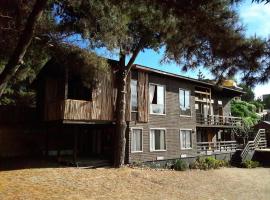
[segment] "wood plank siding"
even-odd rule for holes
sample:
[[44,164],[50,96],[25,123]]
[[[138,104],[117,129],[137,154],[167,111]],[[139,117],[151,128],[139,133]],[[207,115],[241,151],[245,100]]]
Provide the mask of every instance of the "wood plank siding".
[[[139,122],[136,117],[137,113],[133,113],[132,121],[130,123],[129,148],[129,152],[131,152],[131,139],[132,129],[142,128],[143,132],[143,152],[131,153],[129,155],[129,162],[138,161],[148,161],[157,160],[158,157],[166,159],[170,159],[179,158],[181,154],[185,154],[188,156],[196,154],[196,136],[195,132],[196,126],[196,121],[194,104],[195,104],[194,89],[194,85],[186,81],[173,78],[169,78],[163,75],[156,74],[152,73],[153,74],[148,74],[149,84],[152,83],[164,85],[166,89],[165,94],[165,115],[160,115],[148,114],[148,123]],[[166,146],[166,151],[150,151],[150,128],[165,128]],[[180,116],[179,99],[179,88],[187,89],[191,91],[191,109],[191,117],[186,117]],[[192,129],[192,149],[186,150],[181,150],[180,145],[180,129]],[[140,94],[139,97],[138,101],[140,101]],[[140,79],[138,82],[140,86]]]
[[140,71],[138,73],[138,110],[138,122],[148,122],[149,110],[149,104],[148,100],[149,94],[148,88],[149,86],[148,77],[148,73]]

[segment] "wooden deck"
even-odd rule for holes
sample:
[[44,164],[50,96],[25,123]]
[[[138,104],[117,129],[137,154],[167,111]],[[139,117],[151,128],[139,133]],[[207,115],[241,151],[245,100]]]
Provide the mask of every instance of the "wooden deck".
[[205,116],[202,114],[197,114],[196,117],[196,122],[197,126],[204,127],[241,127],[243,123],[241,118],[239,117],[226,116],[214,115],[209,115]]

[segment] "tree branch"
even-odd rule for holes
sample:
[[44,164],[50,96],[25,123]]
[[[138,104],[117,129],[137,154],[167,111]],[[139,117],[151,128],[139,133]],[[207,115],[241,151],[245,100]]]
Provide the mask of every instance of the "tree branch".
[[36,0],[35,4],[28,18],[24,29],[20,37],[16,47],[13,53],[10,57],[4,69],[0,75],[0,97],[1,97],[5,89],[7,84],[14,75],[19,68],[21,64],[22,62],[23,64],[23,58],[27,50],[31,43],[34,33],[34,32],[37,22],[40,18],[44,9],[45,9],[48,0]]
[[128,76],[129,73],[131,69],[133,64],[139,53],[142,49],[144,44],[144,40],[141,38],[139,42],[137,47],[135,49],[126,67],[127,69],[126,77],[127,76]]

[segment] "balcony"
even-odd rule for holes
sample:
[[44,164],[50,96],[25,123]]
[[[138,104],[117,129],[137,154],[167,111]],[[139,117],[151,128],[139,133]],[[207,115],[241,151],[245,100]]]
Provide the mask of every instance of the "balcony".
[[221,141],[217,142],[197,142],[197,149],[198,153],[202,154],[209,155],[216,153],[233,152],[236,150],[237,146],[237,142],[235,141]]
[[197,114],[196,117],[196,122],[197,126],[204,127],[241,127],[243,122],[242,123],[242,119],[239,117],[226,116],[214,115],[209,115],[205,116],[204,114]]

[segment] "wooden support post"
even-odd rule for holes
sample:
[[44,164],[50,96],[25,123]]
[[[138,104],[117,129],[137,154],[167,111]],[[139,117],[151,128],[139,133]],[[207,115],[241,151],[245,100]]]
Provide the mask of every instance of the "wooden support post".
[[75,126],[73,129],[74,139],[74,143],[73,156],[73,160],[77,167],[77,154],[78,140],[78,136],[77,138],[78,134],[77,136],[78,132],[77,134],[77,129]]
[[48,127],[46,127],[46,136],[45,140],[46,144],[44,145],[46,145],[45,150],[45,155],[47,159],[49,155],[49,134]]
[[57,147],[57,160],[60,161],[60,157],[61,145],[62,147],[61,143],[62,139],[61,141],[61,135],[62,137],[61,132],[61,123],[58,127],[58,131],[56,132],[59,132],[55,134],[57,134],[58,141],[56,142],[58,142]]

